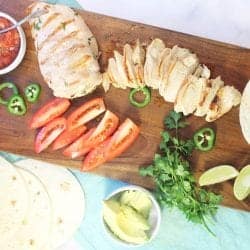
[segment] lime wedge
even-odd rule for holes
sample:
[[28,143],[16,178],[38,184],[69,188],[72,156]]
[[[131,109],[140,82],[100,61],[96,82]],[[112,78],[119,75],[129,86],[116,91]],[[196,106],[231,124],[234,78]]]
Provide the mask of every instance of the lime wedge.
[[234,193],[235,197],[239,200],[242,200],[246,198],[250,193],[250,164],[241,169],[241,170],[238,176],[235,181],[234,186]]
[[221,165],[212,168],[208,170],[201,175],[199,179],[199,185],[202,186],[214,184],[226,181],[227,180],[234,178],[239,174],[238,170],[236,170],[233,166],[227,165]]

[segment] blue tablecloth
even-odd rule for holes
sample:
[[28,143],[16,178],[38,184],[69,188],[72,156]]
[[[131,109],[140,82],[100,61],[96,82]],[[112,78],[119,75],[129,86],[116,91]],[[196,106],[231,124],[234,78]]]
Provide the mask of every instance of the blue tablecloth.
[[[152,242],[145,246],[137,248],[144,250],[224,250],[246,250],[250,249],[250,237],[249,233],[250,225],[250,213],[235,210],[227,208],[221,206],[219,209],[215,219],[214,225],[211,225],[212,230],[216,233],[216,238],[206,231],[200,225],[196,225],[186,221],[184,217],[179,211],[166,209],[162,213],[162,222],[159,233],[156,238]],[[81,227],[75,235],[73,241],[68,245],[59,249],[68,250],[124,250],[129,248],[120,246],[106,235],[101,222],[101,214],[102,200],[111,192],[115,189],[128,184],[102,177],[76,171],[72,172],[79,180],[85,192],[86,200],[86,210],[85,217],[82,223]],[[75,0],[51,0],[51,2],[63,3],[76,8],[81,8]],[[20,157],[10,154],[0,152],[4,157],[13,162],[17,161]]]

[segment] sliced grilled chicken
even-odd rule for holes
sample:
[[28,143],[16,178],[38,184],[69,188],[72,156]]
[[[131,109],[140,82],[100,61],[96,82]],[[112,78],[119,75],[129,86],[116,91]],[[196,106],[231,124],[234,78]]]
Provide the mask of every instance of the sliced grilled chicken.
[[211,74],[210,68],[209,70],[207,66],[203,64],[202,68],[201,77],[208,79],[210,78]]
[[197,67],[199,62],[197,56],[194,54],[189,53],[189,54],[182,58],[178,58],[178,55],[176,56],[177,58],[176,62],[168,76],[168,80],[166,85],[165,87],[164,94],[163,96],[166,101],[171,102],[175,102],[178,92],[187,79],[190,74],[194,73],[194,72]]
[[102,75],[102,85],[105,92],[107,92],[109,89],[112,81],[111,80],[109,76],[108,72],[104,72]]
[[206,90],[208,82],[208,80],[210,77],[210,71],[204,64],[203,66],[199,65],[194,73],[194,74],[189,76],[187,81],[186,82],[181,88],[178,93],[175,103],[174,110],[177,112],[183,112],[184,115],[188,115],[194,112],[196,109],[198,105],[202,100],[204,93]]
[[166,55],[161,64],[161,68],[160,72],[161,76],[161,80],[159,86],[159,93],[165,100],[170,102],[174,102],[177,96],[178,92],[181,87],[187,80],[188,76],[194,72],[198,65],[198,58],[187,49],[178,47],[179,46],[175,46],[169,51],[165,51]]
[[177,61],[176,51],[173,49],[165,50],[167,49],[165,49],[162,54],[162,60],[160,70],[160,76],[159,91],[160,95],[164,97],[165,96],[168,82],[168,78],[174,67]]
[[124,59],[124,67],[126,71],[127,76],[130,88],[137,88],[139,84],[137,81],[136,71],[135,66],[133,62],[133,51],[132,47],[128,44],[127,43],[124,47],[123,53]]
[[133,50],[132,60],[134,64],[136,74],[137,84],[139,84],[140,87],[145,85],[144,76],[144,71],[145,55],[146,53],[139,40],[137,38],[136,44]]
[[96,40],[82,18],[67,6],[59,5],[52,5],[42,2],[37,2],[28,7],[28,12],[32,13],[40,9],[46,9],[47,13],[38,18],[35,18],[30,21],[31,32],[33,37],[37,53],[40,70],[49,87],[52,89],[55,96],[70,98],[80,97],[93,91],[101,82],[102,77],[99,71],[99,65],[97,61],[98,53],[98,48]]
[[126,89],[127,85],[123,83],[123,80],[118,69],[118,67],[115,59],[114,58],[110,58],[108,64],[108,72],[107,70],[110,80],[111,78],[111,82],[114,87],[119,88]]
[[198,66],[193,74],[193,75],[197,77],[201,77],[207,79],[209,79],[211,75],[211,72],[206,65],[203,64],[202,66],[200,65]]
[[184,115],[188,115],[193,113],[196,109],[202,98],[203,94],[206,89],[207,85],[207,79],[203,78],[198,78],[195,76],[189,76],[188,79],[188,83],[183,86],[179,92],[178,95],[175,106],[174,108],[176,112],[183,112]]
[[212,79],[208,81],[208,85],[203,93],[201,100],[201,101],[198,105],[196,110],[194,114],[197,116],[205,116],[207,113],[209,109],[210,105],[214,99],[218,91],[224,84],[223,80],[222,82],[220,75],[218,78]]
[[209,122],[216,120],[226,113],[230,111],[233,106],[236,106],[240,104],[241,98],[241,93],[236,89],[232,86],[227,85],[220,88],[217,93],[214,99],[210,105],[206,117],[206,121]]
[[114,58],[110,58],[108,64],[107,74],[103,74],[103,86],[106,92],[108,90],[111,83],[115,87],[124,89],[129,88],[138,88],[145,85],[144,82],[143,68],[145,57],[145,52],[138,39],[134,48],[133,48],[128,44],[124,45],[123,54],[122,56],[118,51],[114,51]]
[[120,81],[119,84],[125,88],[128,86],[129,86],[128,81],[128,79],[126,71],[124,65],[124,59],[122,55],[117,51],[115,49],[114,53],[114,57],[116,62],[117,69],[119,74]]
[[151,43],[147,48],[146,55],[146,59],[144,67],[144,76],[145,84],[148,86],[153,88],[154,89],[158,89],[159,87],[159,80],[156,76],[157,68],[159,64],[159,57],[164,49],[165,49],[165,45],[163,41],[159,39],[154,39]]

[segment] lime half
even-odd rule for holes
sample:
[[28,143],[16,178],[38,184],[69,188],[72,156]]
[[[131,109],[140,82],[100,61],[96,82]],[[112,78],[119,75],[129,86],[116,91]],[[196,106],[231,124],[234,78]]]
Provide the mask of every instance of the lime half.
[[250,164],[241,169],[241,170],[238,176],[235,181],[234,186],[234,193],[235,197],[239,200],[242,200],[246,198],[250,193]]
[[200,176],[199,181],[199,185],[202,186],[214,184],[226,181],[227,180],[234,178],[239,174],[238,170],[236,170],[233,166],[229,165],[221,165],[212,168],[206,171]]

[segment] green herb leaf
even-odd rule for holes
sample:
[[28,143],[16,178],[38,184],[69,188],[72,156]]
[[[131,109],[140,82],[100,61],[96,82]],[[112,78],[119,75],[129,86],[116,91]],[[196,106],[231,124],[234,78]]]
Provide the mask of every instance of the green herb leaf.
[[33,27],[35,28],[33,29],[40,30],[42,22],[40,18],[39,17],[37,22],[34,22]]
[[183,116],[183,114],[182,113],[178,113],[174,111],[170,111],[169,115],[166,118],[164,122],[167,128],[170,129],[174,129],[183,128],[187,126],[189,124],[185,122],[183,120],[182,122]]
[[207,218],[215,215],[218,205],[221,201],[221,196],[215,194],[197,186],[193,175],[191,172],[189,161],[187,159],[191,154],[194,148],[194,143],[192,139],[184,140],[178,138],[178,129],[186,127],[188,124],[183,119],[183,114],[171,111],[164,121],[166,127],[170,130],[175,129],[175,136],[172,136],[169,131],[163,131],[161,134],[162,139],[160,143],[161,154],[155,154],[153,164],[145,168],[141,168],[139,172],[143,176],[148,176],[152,177],[156,186],[155,193],[160,204],[170,207],[177,207],[184,213],[187,219],[193,222],[202,224],[209,232],[213,234],[206,223]]

